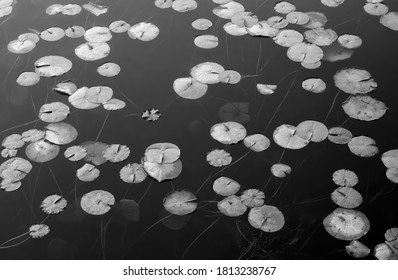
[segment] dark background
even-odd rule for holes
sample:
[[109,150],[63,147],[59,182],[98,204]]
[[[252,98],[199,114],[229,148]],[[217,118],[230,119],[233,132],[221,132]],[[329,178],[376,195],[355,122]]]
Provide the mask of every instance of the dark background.
[[[397,187],[385,177],[385,168],[380,159],[382,153],[398,147],[396,77],[398,34],[379,23],[379,18],[365,13],[362,7],[366,1],[348,1],[336,8],[328,8],[318,0],[290,0],[301,11],[317,11],[325,13],[328,19],[325,28],[332,28],[339,34],[354,34],[363,38],[363,44],[350,59],[333,63],[324,61],[319,69],[308,70],[286,58],[287,49],[275,44],[272,39],[247,36],[236,37],[227,35],[221,27],[228,21],[216,17],[211,10],[218,5],[209,0],[200,0],[196,10],[180,14],[171,9],[159,9],[149,0],[97,1],[110,7],[108,13],[97,17],[84,10],[76,16],[46,15],[45,10],[53,1],[19,0],[14,9],[12,18],[0,26],[0,81],[2,85],[0,96],[0,131],[37,119],[34,107],[38,108],[46,102],[59,101],[69,104],[65,98],[50,89],[59,82],[70,78],[78,87],[104,85],[113,87],[115,97],[126,101],[127,105],[123,110],[111,112],[99,138],[101,142],[124,144],[131,148],[130,157],[123,163],[106,163],[100,166],[101,176],[91,183],[76,182],[75,172],[84,162],[70,163],[61,154],[49,163],[33,163],[33,169],[24,180],[21,188],[13,192],[0,192],[0,243],[27,231],[30,226],[43,220],[47,216],[38,208],[45,197],[58,192],[50,167],[69,205],[63,213],[50,216],[45,222],[52,231],[42,239],[32,239],[12,249],[0,249],[0,259],[98,259],[102,258],[163,259],[180,259],[192,241],[206,230],[184,255],[188,259],[351,259],[343,249],[349,242],[337,240],[324,230],[322,220],[337,207],[328,196],[337,187],[332,180],[333,172],[342,168],[354,171],[359,176],[359,184],[355,187],[363,196],[364,202],[359,208],[370,220],[370,232],[359,240],[372,249],[384,240],[384,231],[397,225]],[[181,229],[173,231],[160,222],[143,234],[145,230],[165,216],[161,200],[173,189],[186,189],[195,192],[208,176],[220,170],[206,163],[206,154],[213,149],[226,149],[235,160],[248,152],[243,144],[224,146],[210,137],[210,127],[221,121],[216,111],[228,102],[248,102],[250,121],[244,125],[249,134],[262,133],[269,124],[265,134],[272,142],[269,149],[260,153],[251,153],[222,173],[241,184],[241,190],[265,187],[266,203],[278,207],[284,214],[286,223],[283,229],[275,233],[262,233],[247,224],[247,213],[239,218],[221,217],[212,227],[208,228],[220,215],[214,203],[198,209],[187,218],[187,224]],[[73,25],[81,25],[87,29],[93,26],[107,26],[119,18],[131,24],[147,21],[159,26],[160,34],[154,41],[144,42],[130,39],[126,33],[112,35],[110,56],[99,61],[85,62],[75,56],[74,50],[85,38],[71,39],[66,37],[56,42],[40,41],[32,52],[20,56],[7,52],[7,43],[31,28],[41,31],[53,26],[64,28]],[[361,158],[352,154],[346,145],[337,145],[326,140],[321,143],[313,143],[300,150],[284,150],[272,141],[272,132],[281,124],[296,125],[305,120],[323,121],[328,128],[343,124],[354,136],[365,135],[375,139],[380,153],[371,158]],[[338,90],[334,85],[333,76],[338,70],[347,67],[363,68],[369,71],[379,86],[370,95],[386,104],[389,109],[381,119],[370,122],[348,119],[340,104],[350,96],[340,92],[328,118],[324,121]],[[140,162],[147,146],[160,142],[175,143],[182,151],[183,171],[177,179],[160,183],[148,178],[140,184],[127,184],[119,179],[119,170],[128,162]],[[220,84],[210,85],[207,94],[199,100],[185,100],[177,97],[171,85],[176,78],[189,76],[191,67],[206,61],[216,62],[243,75],[256,75],[257,59],[261,68],[269,60],[260,77],[245,77],[236,85]],[[140,204],[140,222],[125,225],[112,210],[102,217],[88,215],[79,208],[80,196],[95,189],[103,189],[112,193],[118,202],[121,198],[139,200],[148,189]],[[21,87],[14,82],[21,72],[34,70],[33,63],[44,55],[62,55],[73,61],[73,68],[63,76],[56,78],[44,78],[34,87]],[[79,110],[70,106],[72,113],[65,121],[75,126],[79,133],[78,139],[68,146],[95,139],[107,114],[105,109]],[[277,15],[272,9],[277,1],[239,1],[261,20]],[[301,88],[301,81],[310,77],[321,77],[327,84],[326,91],[318,94],[307,92]],[[209,50],[199,49],[192,42],[199,34],[212,34],[219,37],[219,47]],[[103,78],[95,71],[98,66],[108,61],[118,63],[123,69],[117,77]],[[279,161],[283,152],[282,162],[292,167],[292,173],[285,179],[274,178],[270,172],[271,165]],[[163,115],[157,122],[146,122],[138,116],[126,115],[157,107]],[[212,190],[213,179],[207,182],[197,196],[199,201],[221,200]],[[205,32],[191,28],[191,22],[200,17],[209,18],[214,26]],[[256,83],[278,84],[278,90],[271,96],[260,95],[256,89]],[[32,124],[1,133],[1,138],[30,129]],[[269,122],[293,81],[292,88],[274,119]],[[102,239],[105,249],[101,250],[100,229],[112,218]],[[398,10],[398,2],[385,0],[391,11]],[[121,91],[139,106],[133,106],[123,97]],[[286,27],[303,32],[304,28],[290,25]],[[39,121],[36,127],[43,128],[46,124]],[[81,5],[87,1],[76,0],[72,2]],[[17,155],[25,157],[23,147]],[[379,192],[388,194],[373,199]],[[298,69],[297,75],[285,76]],[[375,259],[371,253],[367,259]],[[135,242],[130,251],[126,249]],[[61,147],[61,153],[68,147]],[[59,0],[59,4],[69,3]]]

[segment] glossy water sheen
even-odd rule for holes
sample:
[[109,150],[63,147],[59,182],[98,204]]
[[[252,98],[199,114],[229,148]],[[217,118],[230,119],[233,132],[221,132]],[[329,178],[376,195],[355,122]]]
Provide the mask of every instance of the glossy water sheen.
[[[124,163],[106,163],[100,166],[101,176],[92,183],[78,183],[75,194],[75,172],[84,162],[70,163],[61,154],[52,162],[41,164],[33,163],[33,169],[19,190],[10,193],[0,192],[0,243],[20,234],[46,217],[38,206],[47,195],[59,192],[49,166],[69,204],[67,210],[46,220],[52,231],[42,239],[32,239],[14,248],[0,250],[0,259],[45,259],[49,258],[74,259],[126,258],[139,259],[180,259],[190,243],[208,228],[183,256],[189,259],[269,259],[351,259],[342,249],[348,242],[337,240],[323,229],[322,220],[337,207],[328,196],[336,187],[331,179],[333,171],[343,168],[353,170],[359,176],[359,184],[356,188],[364,198],[364,203],[357,209],[367,214],[372,228],[360,241],[370,248],[383,241],[386,229],[398,226],[397,189],[385,176],[385,168],[379,159],[382,152],[398,148],[397,119],[396,73],[398,33],[379,25],[378,19],[363,12],[364,0],[348,1],[337,8],[327,8],[317,0],[290,0],[301,11],[321,11],[329,17],[326,27],[334,29],[338,34],[353,33],[363,38],[363,44],[350,59],[334,63],[326,62],[317,70],[307,70],[286,58],[286,49],[273,43],[272,39],[247,36],[237,37],[226,35],[222,27],[226,20],[220,20],[210,11],[217,5],[209,0],[200,0],[197,10],[179,14],[171,9],[157,9],[150,0],[99,1],[99,5],[110,5],[109,13],[96,17],[84,11],[75,16],[46,16],[45,9],[54,2],[42,0],[19,0],[9,21],[0,26],[0,80],[3,85],[0,96],[0,131],[36,119],[35,110],[47,101],[67,101],[65,97],[50,91],[56,83],[70,78],[79,86],[108,85],[114,89],[114,96],[126,101],[127,107],[111,113],[98,140],[109,144],[116,143],[128,145],[133,153]],[[227,147],[212,139],[209,132],[212,125],[221,121],[216,110],[227,102],[249,102],[250,121],[245,126],[249,134],[264,132],[270,140],[275,127],[285,123],[295,125],[309,118],[323,122],[338,91],[333,82],[334,73],[345,66],[367,69],[380,85],[372,95],[390,107],[385,116],[378,121],[364,122],[347,118],[340,105],[349,96],[341,92],[325,124],[329,128],[343,123],[354,135],[366,135],[375,139],[380,152],[372,158],[359,158],[351,153],[346,145],[335,145],[328,141],[313,143],[301,150],[283,150],[272,141],[270,149],[260,153],[251,153],[222,173],[239,182],[243,189],[262,188],[268,182],[265,192],[266,203],[278,207],[287,219],[284,228],[276,233],[262,233],[250,227],[246,220],[247,214],[239,218],[222,217],[213,202],[191,214],[188,224],[180,230],[167,229],[161,222],[150,227],[165,215],[161,200],[173,189],[186,189],[195,192],[208,176],[219,170],[205,162],[206,154],[213,149],[227,149],[235,160],[248,151],[241,143]],[[65,38],[56,42],[40,41],[35,50],[29,54],[17,56],[6,51],[7,43],[30,28],[42,30],[55,25],[64,28],[74,24],[86,27],[105,26],[120,18],[132,24],[147,21],[160,27],[160,35],[153,41],[145,42],[129,39],[126,33],[112,35],[110,55],[105,59],[93,62],[82,61],[74,55],[74,49],[85,40]],[[139,184],[126,184],[119,179],[119,170],[128,162],[139,162],[147,146],[159,142],[169,142],[178,145],[182,152],[183,172],[175,180],[159,183],[149,178]],[[216,84],[210,86],[206,96],[194,101],[178,98],[171,86],[177,77],[187,77],[193,65],[211,60],[244,75],[255,75],[258,62],[261,69],[267,61],[260,77],[246,77],[237,85]],[[86,215],[79,207],[80,196],[92,190],[103,189],[112,193],[117,201],[124,197],[138,201],[150,186],[140,205],[140,221],[125,226],[112,211],[101,217]],[[33,62],[43,55],[63,55],[73,61],[73,69],[62,77],[42,79],[39,84],[27,88],[18,86],[15,81],[20,72],[33,70]],[[78,139],[70,145],[95,140],[108,112],[101,108],[90,110],[73,109],[66,121],[79,129]],[[262,20],[274,15],[273,6],[277,1],[246,0],[241,2]],[[327,90],[319,95],[301,89],[301,81],[309,77],[320,77],[327,83]],[[192,41],[198,34],[213,34],[219,37],[219,47],[209,50],[198,49]],[[96,67],[107,61],[118,63],[123,70],[116,78],[103,78],[96,73]],[[270,166],[280,161],[293,167],[293,174],[282,180],[271,176]],[[136,115],[127,115],[158,107],[163,116],[156,122],[146,122]],[[197,195],[199,201],[221,200],[212,190],[212,177]],[[209,18],[215,26],[207,31],[195,31],[190,22],[200,17]],[[271,96],[262,96],[256,91],[255,83],[278,84],[277,92]],[[1,133],[1,138],[33,128],[32,124]],[[391,11],[398,10],[397,1],[385,0]],[[100,229],[112,218],[103,237],[101,250]],[[264,130],[283,99],[283,104],[269,126]],[[141,108],[134,106],[121,95],[120,90]],[[373,199],[380,191],[389,193]],[[285,94],[293,82],[292,88],[285,100]],[[85,1],[75,0],[71,2],[82,5]],[[40,121],[36,128],[41,128],[46,124]],[[23,149],[18,154],[25,157]],[[221,217],[212,227],[207,227]],[[127,252],[133,241],[135,245]],[[296,74],[286,75],[297,70]]]

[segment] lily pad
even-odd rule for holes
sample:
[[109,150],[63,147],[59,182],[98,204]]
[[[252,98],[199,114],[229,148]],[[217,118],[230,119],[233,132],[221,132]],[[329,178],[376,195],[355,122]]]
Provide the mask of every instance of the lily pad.
[[225,198],[217,203],[217,207],[222,214],[229,217],[237,217],[242,215],[246,212],[247,208],[247,206],[242,203],[240,198],[238,196],[232,195]]
[[108,212],[114,204],[115,200],[114,196],[110,193],[106,191],[102,190],[94,190],[82,196],[80,203],[81,208],[87,213],[93,215],[102,215]]
[[248,216],[248,220],[250,224],[256,229],[260,229],[265,232],[274,232],[278,231],[284,227],[285,221],[284,216],[280,210],[276,207],[268,205],[264,205],[259,207],[253,207],[250,211]]
[[198,203],[194,202],[196,200],[196,196],[192,193],[190,191],[184,190],[177,190],[170,193],[164,198],[163,203],[165,210],[172,214],[180,216],[186,215],[192,213],[197,207]]

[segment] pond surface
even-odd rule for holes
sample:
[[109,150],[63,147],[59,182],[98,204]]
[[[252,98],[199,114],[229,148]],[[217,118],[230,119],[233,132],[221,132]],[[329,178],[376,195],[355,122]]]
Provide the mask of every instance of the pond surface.
[[[335,259],[354,259],[344,250],[350,241],[336,239],[325,230],[323,220],[338,207],[329,196],[338,186],[332,181],[332,174],[339,169],[352,170],[360,181],[354,188],[362,195],[363,202],[355,209],[365,214],[370,223],[370,230],[358,240],[372,250],[384,240],[384,232],[398,225],[397,186],[386,177],[386,168],[381,160],[382,153],[398,148],[398,98],[396,92],[396,64],[398,60],[398,33],[380,24],[380,17],[367,14],[363,8],[365,0],[347,1],[335,8],[325,6],[320,0],[289,0],[301,12],[318,11],[327,17],[325,28],[332,28],[338,35],[353,34],[362,38],[362,45],[354,50],[350,58],[333,62],[322,59],[319,69],[307,69],[287,57],[287,48],[277,45],[272,38],[246,35],[233,36],[226,33],[222,27],[230,20],[217,17],[212,11],[218,5],[209,0],[198,0],[196,9],[180,13],[170,8],[160,9],[149,0],[133,0],[97,1],[98,5],[107,6],[109,12],[96,16],[83,9],[76,15],[46,15],[46,9],[53,4],[67,5],[69,1],[29,0],[14,1],[12,13],[0,19],[0,130],[2,140],[12,134],[21,134],[30,129],[43,129],[48,123],[38,120],[38,111],[43,104],[58,101],[69,105],[71,112],[64,122],[75,127],[79,135],[73,142],[60,146],[60,153],[51,161],[40,163],[30,161],[33,167],[17,190],[0,193],[0,244],[0,259],[7,259]],[[159,35],[151,41],[132,40],[127,33],[112,33],[112,39],[108,41],[110,52],[105,58],[86,62],[75,55],[75,48],[84,43],[84,38],[63,38],[53,42],[40,40],[29,54],[17,54],[7,51],[7,44],[23,33],[43,31],[50,27],[67,28],[75,24],[89,29],[95,26],[107,27],[116,20],[123,20],[132,26],[141,22],[152,23],[160,29]],[[284,216],[284,227],[274,232],[265,232],[255,228],[248,222],[249,209],[239,217],[227,217],[217,209],[217,202],[224,198],[213,191],[213,182],[222,175],[240,183],[239,197],[246,189],[264,190],[265,204],[277,207]],[[323,123],[328,128],[343,127],[351,132],[354,137],[363,135],[374,139],[379,152],[369,158],[352,154],[347,144],[338,145],[326,139],[296,150],[280,147],[273,139],[273,133],[281,124],[297,125],[307,119]],[[379,120],[367,121],[350,118],[340,105],[352,95],[337,89],[333,77],[336,72],[346,68],[366,69],[377,83],[377,88],[368,95],[382,102],[389,108]],[[176,178],[159,182],[149,176],[141,183],[126,183],[119,178],[119,171],[129,163],[140,163],[148,146],[156,143],[171,143],[179,147],[182,171]],[[84,160],[73,162],[66,159],[63,154],[68,147],[81,144],[87,141],[126,145],[131,150],[128,158],[122,162],[113,163],[108,161],[97,166],[100,176],[91,182],[79,181],[75,171],[85,164]],[[173,89],[173,83],[177,78],[190,77],[191,68],[203,62],[215,62],[227,69],[239,72],[242,78],[237,84],[218,83],[209,85],[206,93],[198,99],[180,98]],[[124,101],[127,105],[120,110],[108,111],[101,106],[90,110],[78,109],[69,103],[68,97],[52,90],[59,82],[70,80],[78,87],[109,86],[113,91],[113,97]],[[209,134],[212,126],[227,121],[240,122],[248,134],[263,134],[271,141],[269,148],[260,152],[251,151],[241,142],[231,145],[220,143]],[[37,84],[27,87],[17,85],[16,80],[23,71],[35,71],[34,61],[46,55],[63,56],[72,62],[72,69],[61,76],[42,78]],[[164,210],[163,199],[174,190],[186,190],[196,196],[197,209],[188,215],[176,216]],[[82,196],[94,190],[104,190],[112,194],[116,202],[105,215],[91,215],[83,211],[80,205]],[[277,1],[242,0],[245,10],[253,13],[262,21],[274,16],[287,16],[273,11]],[[63,212],[48,215],[40,209],[43,198],[57,193],[68,201]],[[214,149],[224,150],[232,156],[232,164],[214,168],[205,158]],[[198,48],[193,40],[202,33],[218,36],[218,46],[210,49]],[[304,90],[301,83],[308,78],[321,78],[327,86],[323,92],[315,93]],[[97,74],[97,68],[105,62],[114,62],[122,68],[118,76],[106,77]],[[45,223],[51,231],[41,238],[28,238],[30,225]],[[271,165],[281,163],[291,166],[291,173],[284,178],[277,178],[271,172]],[[214,25],[205,31],[195,30],[190,23],[199,18],[208,18]],[[141,116],[144,110],[159,109],[160,119],[146,122]],[[263,95],[256,89],[257,84],[278,85],[273,94]],[[117,207],[121,199],[138,202],[127,214]],[[390,11],[398,11],[398,2],[391,0],[384,0]],[[293,29],[303,33],[309,29],[290,23],[285,29]],[[26,159],[25,147],[18,148],[17,156]],[[73,4],[84,5],[87,1],[75,0]],[[376,259],[372,252],[364,258]],[[224,106],[230,107],[228,112],[219,109]],[[22,237],[5,242],[24,233]]]

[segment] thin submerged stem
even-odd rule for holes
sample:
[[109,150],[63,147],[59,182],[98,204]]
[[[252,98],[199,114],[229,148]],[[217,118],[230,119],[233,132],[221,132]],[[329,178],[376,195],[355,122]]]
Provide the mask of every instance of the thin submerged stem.
[[96,141],[98,141],[99,138],[103,129],[104,129],[105,124],[109,116],[110,112],[111,111],[107,111],[107,113],[103,123],[97,136],[95,140]]

